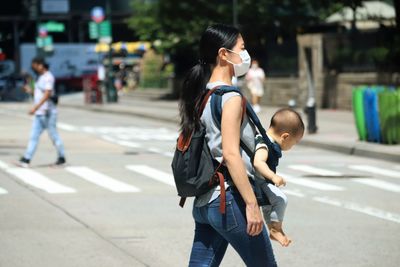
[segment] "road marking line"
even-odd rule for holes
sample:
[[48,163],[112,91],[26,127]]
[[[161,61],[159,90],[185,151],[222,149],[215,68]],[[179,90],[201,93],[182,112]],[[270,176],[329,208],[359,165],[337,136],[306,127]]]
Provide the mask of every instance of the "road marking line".
[[129,141],[117,140],[116,143],[122,146],[130,147],[133,148],[137,148],[142,146],[140,144]]
[[0,161],[0,169],[2,169],[6,171],[8,168],[9,170],[9,168],[8,164],[4,163],[6,162]]
[[75,189],[61,184],[53,181],[41,174],[35,171],[30,169],[16,168],[8,168],[6,171],[21,180],[25,183],[37,188],[41,189],[49,193],[55,194],[60,193],[75,193],[76,191]]
[[380,175],[396,178],[400,178],[400,172],[398,171],[389,170],[382,168],[372,166],[364,165],[349,165],[351,166],[347,166],[351,169],[367,172],[368,172]]
[[377,208],[366,206],[362,206],[356,203],[350,202],[342,202],[338,200],[326,197],[314,197],[313,200],[322,203],[344,208],[350,210],[366,214],[375,217],[394,222],[399,223],[400,223],[400,214],[393,213],[377,209]]
[[106,135],[102,135],[101,138],[106,141],[108,141],[114,143],[118,141],[118,140],[115,139],[111,137]]
[[93,170],[87,167],[81,166],[65,167],[68,172],[70,172],[84,179],[85,180],[112,191],[115,192],[139,192],[142,191],[138,188],[123,182],[121,182],[99,172]]
[[290,175],[279,172],[278,174],[291,183],[320,190],[327,191],[343,191],[346,189],[345,188],[338,186],[320,182],[314,181],[310,179],[306,178],[300,178],[294,177]]
[[0,161],[0,169],[1,169],[21,180],[27,184],[32,186],[43,190],[49,193],[75,193],[76,191],[74,188],[68,187],[56,182],[55,182],[35,171],[30,169],[17,168],[13,167],[9,167],[7,163]]
[[57,127],[63,130],[70,131],[76,131],[78,130],[77,127],[64,123],[58,122],[57,125]]
[[174,154],[175,153],[169,152],[164,152],[161,154],[167,157],[173,158]]
[[399,193],[400,191],[400,186],[396,184],[390,183],[382,180],[363,178],[353,178],[352,181],[366,185],[374,187],[388,191]]
[[101,137],[102,139],[112,143],[127,147],[134,148],[138,148],[142,146],[140,144],[129,141],[115,139],[112,137],[106,135],[102,135]]
[[159,153],[157,154],[162,153],[160,149],[154,147],[150,147],[149,149],[148,147],[148,151],[154,153]]
[[289,168],[305,172],[323,176],[341,176],[342,174],[342,173],[324,169],[311,166],[307,165],[290,165]]
[[305,198],[305,194],[302,193],[297,191],[286,189],[282,189],[283,192],[288,195],[291,195],[303,198],[304,196]]
[[137,173],[139,173],[153,179],[171,186],[175,186],[174,177],[170,174],[151,167],[150,167],[146,165],[127,165],[126,168]]
[[3,194],[7,194],[8,192],[8,191],[0,187],[0,195]]

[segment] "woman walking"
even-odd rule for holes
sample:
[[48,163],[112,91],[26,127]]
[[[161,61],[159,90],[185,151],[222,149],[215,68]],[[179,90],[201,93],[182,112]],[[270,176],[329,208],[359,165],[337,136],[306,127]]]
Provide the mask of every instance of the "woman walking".
[[196,197],[193,208],[193,215],[195,222],[195,234],[189,263],[189,267],[206,266],[219,266],[229,243],[236,250],[247,266],[255,267],[262,266],[276,266],[271,245],[256,198],[249,180],[255,176],[251,160],[240,147],[240,139],[244,142],[247,147],[254,149],[255,128],[245,115],[242,123],[242,116],[241,95],[235,92],[226,93],[222,97],[222,107],[221,130],[213,121],[209,101],[207,104],[202,115],[199,119],[195,105],[201,100],[205,90],[210,89],[223,85],[231,86],[232,77],[245,75],[250,66],[250,57],[245,49],[243,38],[237,28],[226,25],[218,24],[207,28],[200,39],[200,58],[198,64],[191,69],[184,82],[180,105],[181,126],[183,133],[187,133],[203,124],[206,129],[206,139],[213,158],[225,165],[229,172],[231,179],[224,187],[228,188],[226,195],[226,214],[220,214],[220,187],[215,187],[203,195]]

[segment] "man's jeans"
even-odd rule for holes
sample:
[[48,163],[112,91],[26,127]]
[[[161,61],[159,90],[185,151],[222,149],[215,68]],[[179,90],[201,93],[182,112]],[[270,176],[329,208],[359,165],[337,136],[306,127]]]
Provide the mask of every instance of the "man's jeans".
[[50,112],[46,115],[35,115],[32,126],[30,138],[28,146],[24,156],[26,159],[31,160],[36,150],[39,140],[41,133],[47,128],[49,136],[57,150],[58,157],[65,157],[63,143],[58,133],[56,128],[57,118],[57,112]]
[[273,267],[277,266],[268,234],[264,225],[262,233],[257,236],[252,237],[247,234],[247,221],[246,219],[245,204],[239,194],[228,190],[226,196],[226,211],[225,216],[219,212],[220,197],[203,207],[193,207],[193,215],[195,222],[195,235],[191,253],[189,267],[212,267],[219,266],[227,249],[228,243],[237,251],[247,266],[256,267]]

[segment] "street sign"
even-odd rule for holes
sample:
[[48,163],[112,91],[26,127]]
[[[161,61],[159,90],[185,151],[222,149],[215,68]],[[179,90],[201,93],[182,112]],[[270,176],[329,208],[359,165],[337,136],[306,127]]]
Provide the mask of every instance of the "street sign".
[[96,22],[91,21],[88,25],[89,25],[89,38],[92,39],[98,39],[99,37],[99,26]]
[[102,22],[99,25],[99,36],[102,37],[110,37],[111,35],[111,25],[109,20],[106,20]]
[[42,27],[46,28],[47,32],[64,32],[65,28],[64,24],[62,23],[57,22],[53,21],[49,21],[49,22],[41,24],[40,23],[40,27]]
[[110,43],[112,40],[111,30],[111,26],[110,21],[107,20],[100,23],[93,22],[89,22],[89,38],[92,39],[98,39],[102,43]]
[[96,6],[91,11],[91,18],[94,22],[99,23],[103,21],[105,17],[104,9],[102,7]]

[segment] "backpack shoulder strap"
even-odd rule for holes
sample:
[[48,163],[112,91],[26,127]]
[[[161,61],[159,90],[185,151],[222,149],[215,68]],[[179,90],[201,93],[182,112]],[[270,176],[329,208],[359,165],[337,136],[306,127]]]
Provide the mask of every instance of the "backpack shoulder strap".
[[268,137],[266,133],[266,131],[262,125],[257,115],[254,111],[250,103],[248,101],[247,104],[246,109],[249,119],[251,120],[258,130],[264,141],[269,148],[273,145],[271,141]]
[[246,99],[238,88],[233,86],[220,86],[211,97],[211,109],[212,117],[214,122],[218,128],[219,129],[221,128],[222,110],[222,96],[227,93],[234,92],[239,93],[242,98],[242,111],[243,109],[241,122],[243,123],[243,120],[246,113],[246,104],[247,100]]
[[[272,147],[272,143],[266,134],[266,131],[262,125],[257,115],[254,111],[250,103],[246,99],[237,87],[229,86],[220,86],[211,97],[211,109],[213,120],[219,129],[221,128],[222,108],[222,97],[225,93],[234,92],[239,93],[242,97],[242,110],[245,110],[242,114],[242,123],[245,114],[247,114],[249,119],[251,120],[256,127],[263,138],[264,141],[268,147]],[[250,149],[245,146],[242,147],[249,156]],[[240,145],[245,145],[242,141]],[[252,151],[251,155],[255,154]]]

